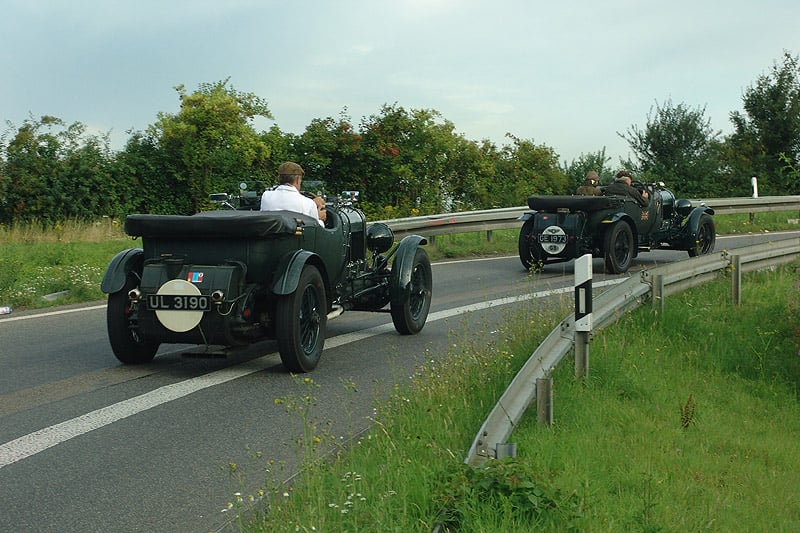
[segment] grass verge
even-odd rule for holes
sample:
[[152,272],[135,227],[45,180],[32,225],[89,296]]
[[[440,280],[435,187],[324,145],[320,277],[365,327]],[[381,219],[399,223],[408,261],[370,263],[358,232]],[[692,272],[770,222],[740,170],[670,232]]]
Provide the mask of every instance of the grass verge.
[[[108,263],[115,254],[123,249],[141,246],[141,240],[133,240],[125,235],[116,220],[105,219],[94,223],[68,221],[49,229],[37,224],[10,227],[0,226],[0,306],[11,306],[15,309],[35,309],[104,299],[105,295],[100,291],[99,286]],[[486,232],[478,232],[436,236],[426,249],[433,261],[462,257],[517,254],[518,229],[494,230],[488,240]],[[797,215],[793,212],[758,213],[752,222],[747,214],[715,216],[718,234],[726,234],[764,232],[788,229],[800,229],[800,226],[787,222]]]
[[796,267],[745,275],[742,307],[733,307],[727,277],[669,298],[662,316],[643,306],[593,337],[589,379],[574,380],[572,365],[565,361],[555,372],[555,425],[539,426],[533,412],[512,435],[519,456],[473,468],[462,464],[479,425],[518,368],[549,331],[568,311],[569,305],[515,308],[495,343],[466,332],[453,351],[420,370],[411,382],[397,385],[389,401],[378,402],[374,429],[331,459],[315,453],[326,439],[311,428],[303,438],[305,468],[291,489],[280,485],[264,492],[266,504],[232,504],[234,513],[257,507],[260,516],[239,523],[240,531],[431,531],[438,523],[442,531],[737,531],[795,531],[800,529],[800,487],[796,482],[800,474],[800,361],[794,317],[799,309]]

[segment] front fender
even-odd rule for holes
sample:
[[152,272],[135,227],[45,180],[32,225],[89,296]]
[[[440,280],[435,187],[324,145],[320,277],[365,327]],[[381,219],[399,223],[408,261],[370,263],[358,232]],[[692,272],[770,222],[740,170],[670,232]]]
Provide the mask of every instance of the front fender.
[[141,273],[143,261],[143,248],[132,248],[121,251],[112,259],[107,268],[101,283],[101,289],[104,293],[111,294],[118,292],[124,287],[128,273],[135,270]]
[[688,216],[684,226],[684,238],[687,246],[690,246],[694,245],[699,225],[700,218],[705,214],[714,215],[714,209],[707,206],[700,206],[693,209]]
[[312,258],[317,255],[312,252],[303,249],[287,254],[281,259],[275,272],[276,274],[271,290],[275,295],[287,295],[293,293],[297,288],[300,276],[305,265]]
[[427,244],[427,240],[423,237],[418,235],[408,235],[401,240],[396,251],[396,257],[393,263],[390,275],[390,296],[392,301],[400,301],[404,299],[406,293],[405,289],[411,281],[411,278],[416,251],[419,245]]
[[706,206],[700,206],[693,209],[688,216],[686,224],[690,229],[691,232],[696,232],[701,216],[704,214],[714,215],[714,209]]

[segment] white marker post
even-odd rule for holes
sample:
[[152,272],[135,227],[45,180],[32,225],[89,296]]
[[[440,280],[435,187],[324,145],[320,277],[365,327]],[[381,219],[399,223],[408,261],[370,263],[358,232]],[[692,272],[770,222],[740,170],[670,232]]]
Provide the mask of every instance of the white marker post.
[[[758,192],[758,181],[756,176],[751,177],[752,197],[754,199],[759,197]],[[751,212],[749,215],[749,219],[750,225],[754,223],[755,214]]]
[[588,377],[589,369],[589,341],[592,328],[592,257],[589,253],[575,259],[574,267],[575,287],[575,378]]

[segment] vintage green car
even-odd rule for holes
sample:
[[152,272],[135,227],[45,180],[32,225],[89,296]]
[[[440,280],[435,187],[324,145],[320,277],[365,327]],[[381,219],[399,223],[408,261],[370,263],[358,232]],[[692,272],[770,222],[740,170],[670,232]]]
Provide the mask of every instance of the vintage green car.
[[291,372],[309,372],[317,366],[324,345],[326,321],[348,310],[383,311],[387,304],[396,330],[401,334],[415,334],[422,330],[428,316],[432,293],[432,269],[427,253],[419,246],[427,243],[420,235],[407,235],[396,246],[392,230],[384,223],[367,224],[363,213],[352,204],[329,199],[326,227],[306,215],[285,211],[222,210],[203,212],[191,216],[135,214],[125,218],[125,233],[142,239],[142,247],[124,250],[111,259],[100,288],[108,294],[107,327],[112,351],[120,361],[129,365],[151,361],[162,343],[172,343],[227,347],[248,345],[266,339],[276,339],[282,363]]
[[706,205],[693,206],[689,199],[679,199],[661,182],[649,184],[633,183],[639,189],[647,189],[651,200],[643,209],[630,197],[614,196],[530,196],[527,203],[531,209],[518,219],[524,222],[519,235],[518,247],[520,260],[526,269],[540,267],[548,263],[571,260],[586,254],[604,258],[606,272],[617,274],[627,272],[634,258],[641,252],[662,248],[687,251],[690,257],[712,253],[715,243],[715,227],[712,217],[714,210]]

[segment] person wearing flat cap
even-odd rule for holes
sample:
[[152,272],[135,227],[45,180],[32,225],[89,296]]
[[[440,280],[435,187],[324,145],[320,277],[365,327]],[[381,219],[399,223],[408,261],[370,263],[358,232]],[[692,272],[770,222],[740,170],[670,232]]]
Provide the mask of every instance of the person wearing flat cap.
[[299,164],[292,162],[285,162],[280,165],[278,170],[279,178],[279,185],[274,189],[265,191],[262,196],[260,210],[265,211],[283,210],[302,213],[310,216],[319,222],[324,227],[326,215],[324,198],[318,196],[312,199],[300,193],[304,171]]
[[603,193],[606,195],[615,195],[626,196],[635,200],[640,207],[645,208],[649,203],[649,195],[646,190],[641,193],[631,185],[632,181],[629,171],[621,170],[616,175],[613,183],[605,187]]
[[597,172],[592,170],[587,172],[585,179],[582,185],[578,187],[575,194],[580,195],[586,195],[593,196],[602,195],[601,191],[598,187],[599,179]]

